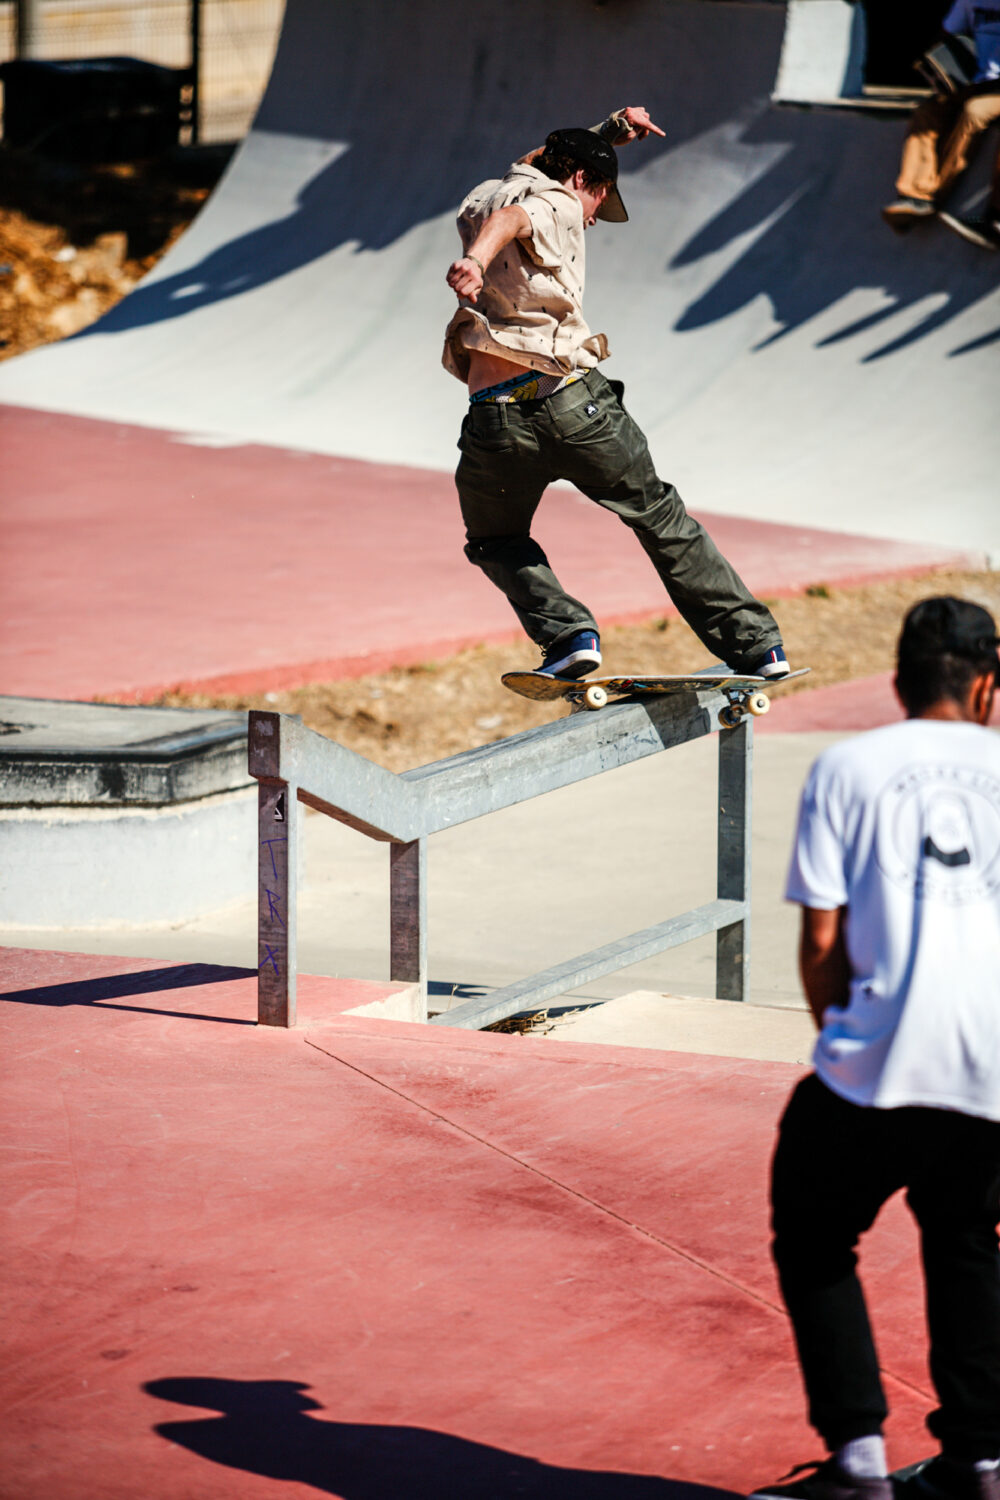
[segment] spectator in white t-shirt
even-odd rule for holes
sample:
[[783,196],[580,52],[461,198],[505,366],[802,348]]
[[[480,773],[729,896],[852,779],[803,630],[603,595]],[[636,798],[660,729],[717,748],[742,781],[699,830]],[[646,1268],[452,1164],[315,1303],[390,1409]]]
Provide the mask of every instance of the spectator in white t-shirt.
[[802,907],[801,972],[807,1000],[820,1029],[812,1073],[797,1086],[781,1123],[772,1176],[773,1251],[796,1340],[812,1421],[831,1455],[806,1478],[754,1491],[755,1496],[800,1497],[804,1500],[893,1500],[881,1430],[887,1409],[856,1261],[856,1245],[889,1197],[902,1188],[919,1227],[926,1285],[931,1374],[940,1404],[927,1421],[942,1451],[907,1482],[912,1500],[1000,1500],[1000,972],[1000,735],[987,727],[999,672],[996,625],[987,611],[967,601],[943,596],[919,602],[906,617],[899,643],[896,688],[907,719],[836,744],[818,757],[804,789],[786,895]]

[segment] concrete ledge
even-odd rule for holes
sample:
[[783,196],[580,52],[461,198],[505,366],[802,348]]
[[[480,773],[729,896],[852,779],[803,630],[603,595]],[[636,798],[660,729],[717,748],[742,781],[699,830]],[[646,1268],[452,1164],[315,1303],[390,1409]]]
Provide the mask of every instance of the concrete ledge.
[[215,711],[139,707],[0,696],[0,806],[166,805],[251,785],[246,766],[247,715]]
[[151,708],[4,697],[0,701],[0,929],[91,928],[175,924],[252,897],[256,883],[255,786],[248,776],[246,715],[197,710]]
[[137,924],[160,926],[186,921],[212,910],[252,898],[256,885],[256,791],[249,788],[162,807],[100,807],[0,808],[0,930],[64,927],[95,928]]
[[551,1029],[545,1033],[546,1039],[561,1042],[594,1042],[613,1045],[808,1065],[815,1044],[816,1028],[804,1005],[800,1008],[753,1005],[723,1000],[677,996],[648,991],[638,991],[553,1018]]

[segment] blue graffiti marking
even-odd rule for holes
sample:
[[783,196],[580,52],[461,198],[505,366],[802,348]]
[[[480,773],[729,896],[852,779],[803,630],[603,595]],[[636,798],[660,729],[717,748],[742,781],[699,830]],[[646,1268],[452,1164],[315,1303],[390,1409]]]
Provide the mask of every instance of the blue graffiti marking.
[[268,920],[277,921],[284,930],[286,926],[280,912],[280,899],[278,895],[265,886],[265,892],[268,899]]
[[272,873],[276,879],[278,876],[278,869],[275,861],[274,850],[270,846],[277,843],[287,843],[287,835],[279,838],[274,838],[261,840],[261,845],[268,847],[270,857],[272,866]]
[[272,948],[267,944],[265,944],[266,955],[260,967],[264,967],[269,963],[272,965],[275,975],[279,977],[281,973],[277,958]]

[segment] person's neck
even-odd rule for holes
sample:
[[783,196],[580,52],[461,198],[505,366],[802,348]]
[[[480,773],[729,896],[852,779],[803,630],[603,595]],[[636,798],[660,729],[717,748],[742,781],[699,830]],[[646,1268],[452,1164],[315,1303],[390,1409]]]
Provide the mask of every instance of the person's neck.
[[953,700],[943,699],[920,713],[907,716],[914,719],[960,722],[978,722],[977,716],[965,706]]

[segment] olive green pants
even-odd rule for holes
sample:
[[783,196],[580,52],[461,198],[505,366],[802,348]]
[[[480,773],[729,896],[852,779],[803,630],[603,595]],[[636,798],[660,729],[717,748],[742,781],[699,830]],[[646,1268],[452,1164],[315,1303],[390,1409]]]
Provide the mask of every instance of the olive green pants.
[[529,529],[545,488],[556,479],[567,479],[588,497],[617,515],[637,535],[675,606],[712,655],[738,671],[746,671],[782,639],[777,624],[765,606],[754,598],[701,525],[688,515],[677,491],[656,476],[644,435],[621,403],[622,387],[592,370],[585,378],[541,401],[471,405],[463,424],[456,480],[467,537],[466,555],[505,594],[528,635],[545,652],[584,629],[598,629],[589,608],[565,592]]

